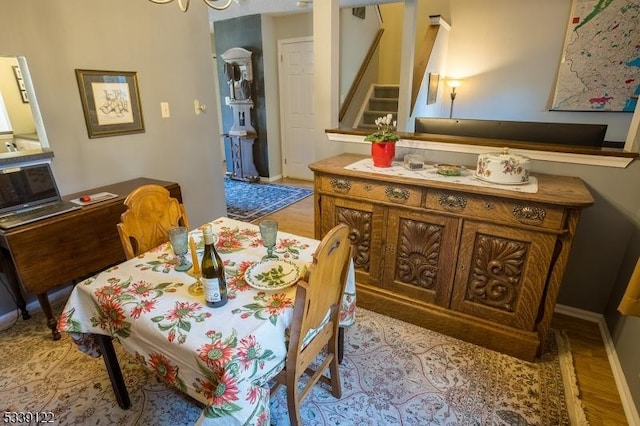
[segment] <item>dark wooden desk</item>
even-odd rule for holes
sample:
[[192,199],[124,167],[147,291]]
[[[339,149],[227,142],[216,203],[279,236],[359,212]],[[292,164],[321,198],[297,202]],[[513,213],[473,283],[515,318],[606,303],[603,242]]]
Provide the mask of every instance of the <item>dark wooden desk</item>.
[[125,208],[123,201],[130,192],[139,186],[152,183],[161,185],[168,189],[172,197],[182,201],[180,186],[176,183],[145,178],[138,178],[132,180],[83,191],[62,197],[68,200],[78,198],[83,195],[104,192],[118,194],[117,198],[82,207],[78,210],[4,231],[0,231],[0,262],[14,293],[24,319],[29,319],[29,315],[20,285],[26,292],[36,294],[47,319],[47,325],[51,329],[54,340],[58,340],[60,336],[50,305],[47,292],[54,288],[91,275],[112,265],[120,263],[126,259],[116,227]]

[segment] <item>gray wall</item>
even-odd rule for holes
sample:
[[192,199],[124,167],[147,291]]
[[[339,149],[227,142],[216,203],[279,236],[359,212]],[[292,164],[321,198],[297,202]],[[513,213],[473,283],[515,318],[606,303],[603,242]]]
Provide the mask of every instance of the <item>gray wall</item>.
[[[63,195],[141,176],[179,182],[192,227],[226,214],[221,153],[218,144],[217,108],[214,89],[207,8],[202,2],[192,2],[188,13],[180,13],[177,4],[157,5],[145,0],[52,0],[44,2],[33,0],[3,0],[0,4],[0,55],[26,56],[31,73],[51,148],[55,155],[51,163]],[[145,129],[145,133],[94,139],[88,138],[74,72],[77,68],[137,72]],[[0,316],[15,308],[4,288],[0,286]],[[209,108],[204,114],[194,115],[193,99],[198,99]],[[171,118],[161,119],[160,104],[163,100],[170,103]]]

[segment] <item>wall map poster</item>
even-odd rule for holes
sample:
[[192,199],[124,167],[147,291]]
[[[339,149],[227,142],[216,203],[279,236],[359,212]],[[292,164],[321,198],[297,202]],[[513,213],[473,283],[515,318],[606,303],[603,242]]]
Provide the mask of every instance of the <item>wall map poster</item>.
[[573,0],[565,44],[553,101],[552,110],[575,111],[615,111],[634,112],[640,92],[640,0]]

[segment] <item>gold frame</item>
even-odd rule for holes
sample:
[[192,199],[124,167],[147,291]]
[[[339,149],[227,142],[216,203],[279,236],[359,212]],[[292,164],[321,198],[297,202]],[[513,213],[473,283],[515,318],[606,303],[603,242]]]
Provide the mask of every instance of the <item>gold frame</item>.
[[429,105],[436,103],[439,86],[440,78],[439,73],[429,73],[428,80],[428,86],[426,104]]
[[136,72],[123,71],[106,71],[75,69],[84,116],[89,138],[95,138],[145,132]]

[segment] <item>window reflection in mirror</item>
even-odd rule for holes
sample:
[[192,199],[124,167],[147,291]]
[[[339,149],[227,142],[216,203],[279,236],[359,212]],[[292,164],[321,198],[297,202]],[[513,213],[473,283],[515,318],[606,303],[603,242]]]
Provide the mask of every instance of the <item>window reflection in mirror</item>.
[[21,154],[25,152],[41,152],[43,148],[48,148],[48,144],[44,130],[25,57],[18,57],[0,56],[0,157],[6,157]]

